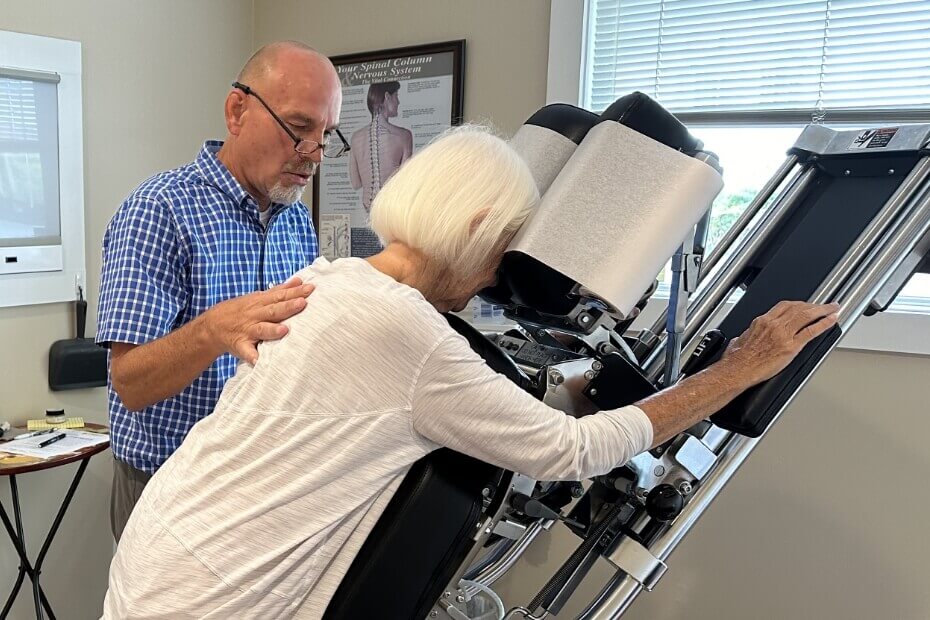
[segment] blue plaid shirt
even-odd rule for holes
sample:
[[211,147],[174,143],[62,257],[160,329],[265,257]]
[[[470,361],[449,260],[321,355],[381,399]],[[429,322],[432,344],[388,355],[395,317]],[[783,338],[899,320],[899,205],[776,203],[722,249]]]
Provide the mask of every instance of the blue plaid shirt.
[[[272,204],[267,229],[260,223],[258,205],[215,156],[223,142],[207,141],[193,163],[157,175],[142,183],[125,201],[109,223],[103,239],[103,261],[96,342],[142,344],[164,336],[220,302],[279,284],[317,258],[318,244],[307,208],[303,204],[288,205]],[[113,455],[137,469],[153,473],[179,446],[193,425],[212,411],[224,385],[235,371],[236,359],[225,353],[180,394],[133,414],[125,408],[109,382],[108,395]]]

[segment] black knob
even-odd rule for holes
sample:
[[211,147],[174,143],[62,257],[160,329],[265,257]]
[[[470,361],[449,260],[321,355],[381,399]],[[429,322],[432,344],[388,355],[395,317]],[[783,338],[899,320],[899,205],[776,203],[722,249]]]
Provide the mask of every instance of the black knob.
[[653,518],[659,521],[664,522],[670,521],[679,515],[684,506],[684,497],[671,484],[661,484],[652,489],[648,494],[646,498],[645,505],[647,513]]

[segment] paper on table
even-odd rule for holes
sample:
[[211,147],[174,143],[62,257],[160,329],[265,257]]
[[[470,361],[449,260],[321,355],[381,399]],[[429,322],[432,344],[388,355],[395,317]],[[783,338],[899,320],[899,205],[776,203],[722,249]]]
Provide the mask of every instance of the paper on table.
[[67,435],[62,439],[44,447],[39,447],[39,443],[57,435],[58,432],[51,433],[28,438],[0,443],[0,452],[12,454],[37,457],[46,459],[67,454],[73,453],[79,450],[107,442],[110,437],[101,434],[75,430],[63,430],[59,432]]
[[82,417],[71,417],[60,423],[50,423],[45,420],[27,420],[27,430],[31,432],[32,431],[52,429],[83,428],[85,425],[84,421]]

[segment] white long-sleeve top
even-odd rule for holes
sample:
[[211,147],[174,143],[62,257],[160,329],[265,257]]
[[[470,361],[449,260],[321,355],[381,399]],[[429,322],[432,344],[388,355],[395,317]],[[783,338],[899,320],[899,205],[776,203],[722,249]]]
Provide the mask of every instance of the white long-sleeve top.
[[487,365],[416,290],[397,282],[358,258],[330,262],[322,258],[297,274],[317,286],[303,312],[287,321],[290,333],[279,341],[262,343],[255,367],[243,363],[227,385],[214,412],[194,426],[180,448],[150,480],[128,523],[111,566],[104,618],[319,618],[359,549],[412,463],[442,445],[540,480],[579,479],[607,472],[650,446],[653,426],[641,410],[632,406],[575,419],[536,400]]

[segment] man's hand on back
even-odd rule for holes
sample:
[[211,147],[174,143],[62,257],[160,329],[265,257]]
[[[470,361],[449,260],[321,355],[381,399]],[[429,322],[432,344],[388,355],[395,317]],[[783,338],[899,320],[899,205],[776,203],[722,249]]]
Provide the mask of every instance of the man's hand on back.
[[306,298],[314,289],[313,284],[304,284],[299,278],[295,277],[266,291],[256,292],[219,303],[208,310],[202,316],[205,324],[218,347],[253,365],[258,359],[257,345],[260,341],[281,339],[289,329],[280,323],[306,308]]

